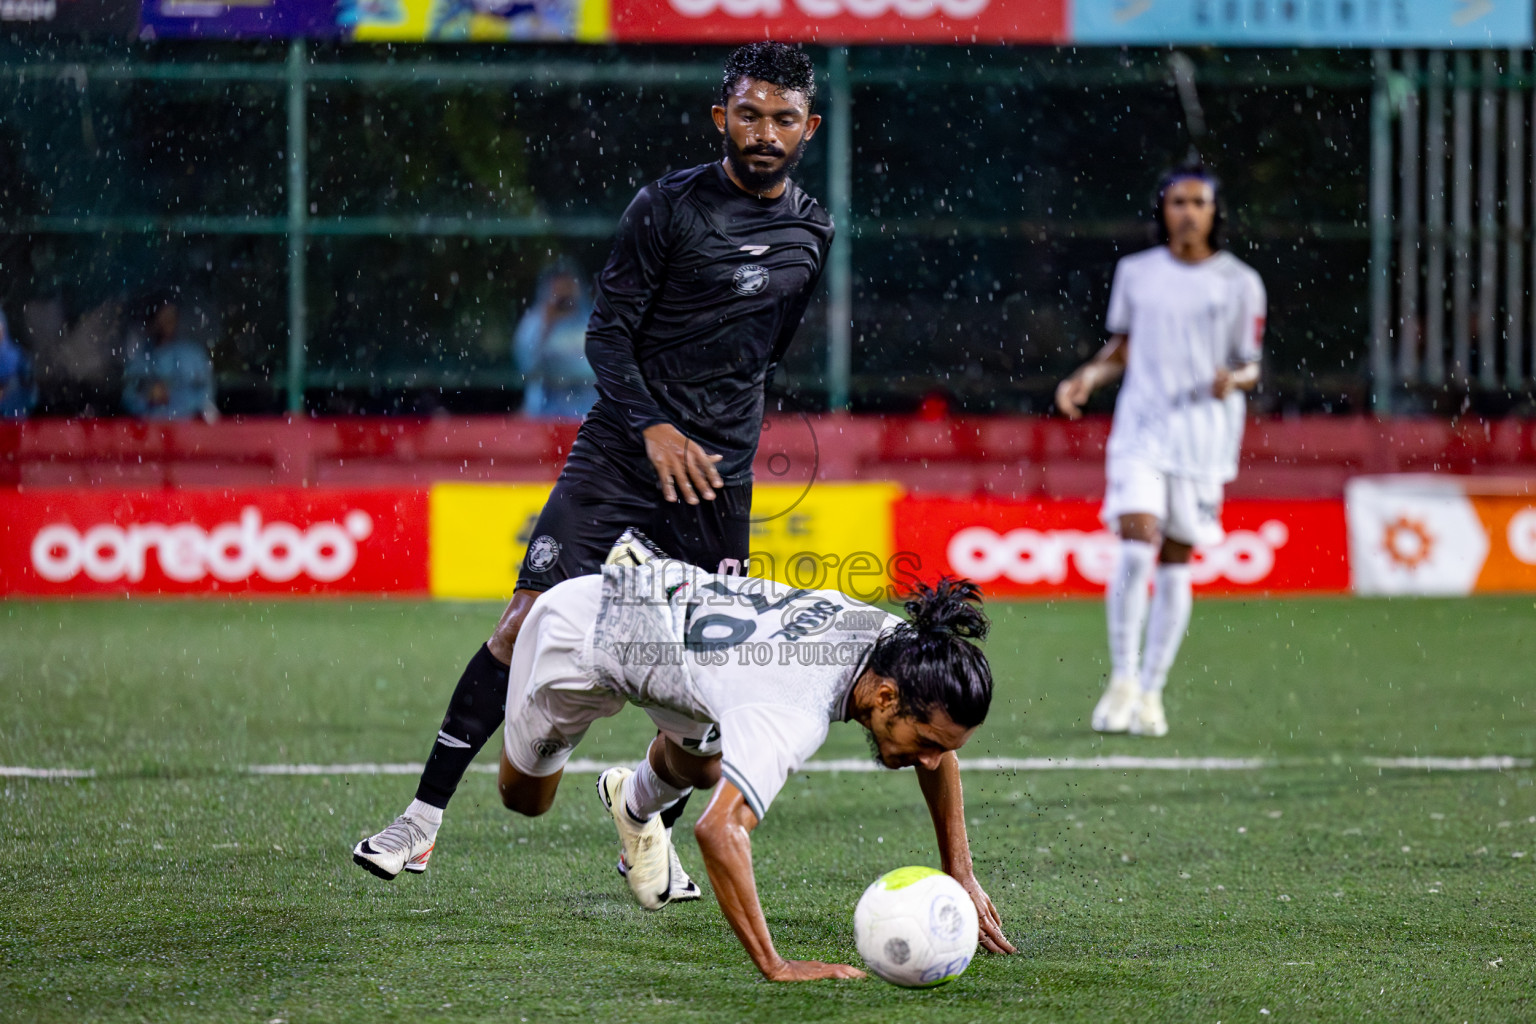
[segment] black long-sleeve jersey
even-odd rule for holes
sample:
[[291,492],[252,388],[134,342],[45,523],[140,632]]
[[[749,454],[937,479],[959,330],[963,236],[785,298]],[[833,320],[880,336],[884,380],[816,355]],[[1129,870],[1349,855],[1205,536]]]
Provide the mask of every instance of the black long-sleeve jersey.
[[670,422],[709,453],[724,456],[717,468],[726,484],[747,483],[761,431],[765,389],[795,333],[822,272],[834,233],[831,220],[817,203],[792,182],[778,199],[762,199],[738,189],[718,162],[675,172],[641,189],[622,217],[610,258],[598,277],[595,303],[586,334],[586,353],[598,379],[599,396],[580,434],[623,460],[632,457],[654,474],[644,454],[643,429]]

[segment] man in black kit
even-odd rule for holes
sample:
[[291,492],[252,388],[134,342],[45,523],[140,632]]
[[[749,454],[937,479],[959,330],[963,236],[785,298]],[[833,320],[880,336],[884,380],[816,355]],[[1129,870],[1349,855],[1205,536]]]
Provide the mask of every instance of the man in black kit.
[[[457,685],[411,804],[388,828],[356,845],[353,861],[381,878],[425,870],[446,805],[477,752],[504,721],[509,666],[520,627],[538,595],[567,578],[597,572],[627,527],[645,532],[666,554],[712,571],[731,572],[747,563],[753,463],[763,418],[765,389],[798,327],[833,243],[833,224],[818,204],[788,179],[821,121],[810,109],[815,90],[814,67],[801,49],[765,41],[736,49],[725,62],[720,102],[711,111],[724,142],[724,159],[672,173],[640,190],[622,218],[608,262],[599,275],[585,345],[600,391],[533,531],[514,595],[489,641],[472,657]],[[664,902],[698,898],[698,889],[677,863],[669,832],[690,790],[663,758],[642,760],[634,772],[608,772],[602,799],[642,825],[656,813],[665,830],[636,857],[619,859],[632,888],[667,891]],[[539,786],[519,785],[524,813],[541,814],[554,799],[559,773]]]

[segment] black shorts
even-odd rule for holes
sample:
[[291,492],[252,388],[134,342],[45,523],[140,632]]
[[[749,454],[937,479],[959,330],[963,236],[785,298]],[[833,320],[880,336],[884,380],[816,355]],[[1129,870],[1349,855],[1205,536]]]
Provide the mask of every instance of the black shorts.
[[716,498],[692,505],[664,500],[651,467],[621,463],[585,438],[578,438],[551,494],[537,520],[519,574],[517,589],[544,591],[569,578],[598,572],[615,542],[627,527],[641,530],[669,556],[711,571],[742,571],[747,563],[750,540],[751,483],[716,488]]

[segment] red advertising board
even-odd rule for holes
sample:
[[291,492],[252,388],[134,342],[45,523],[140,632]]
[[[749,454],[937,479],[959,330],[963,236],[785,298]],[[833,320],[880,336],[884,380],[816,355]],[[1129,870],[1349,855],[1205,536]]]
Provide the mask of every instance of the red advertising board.
[[[1099,521],[1097,501],[1017,501],[906,497],[894,504],[894,550],[920,557],[924,577],[946,572],[975,579],[990,596],[1041,596],[1101,593],[1110,570],[1116,539]],[[1239,501],[1227,502],[1222,514],[1228,537],[1219,547],[1197,551],[1192,572],[1197,590],[1218,593],[1344,592],[1349,586],[1347,531],[1342,501]]]
[[428,588],[428,502],[426,490],[322,489],[273,488],[242,491],[210,490],[106,491],[80,489],[0,492],[0,595],[59,596],[145,594],[293,594],[388,593],[426,595]]
[[1066,0],[1023,2],[1016,0],[611,0],[613,35],[619,41],[738,42],[767,39],[827,44],[844,43],[1043,43],[1065,41],[1068,32]]

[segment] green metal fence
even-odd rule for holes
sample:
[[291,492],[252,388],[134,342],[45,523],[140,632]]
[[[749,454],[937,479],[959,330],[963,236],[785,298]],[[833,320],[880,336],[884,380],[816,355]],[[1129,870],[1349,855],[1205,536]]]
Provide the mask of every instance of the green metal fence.
[[[595,273],[620,210],[641,183],[719,153],[708,115],[724,50],[664,48],[337,48],[296,41],[282,46],[165,44],[42,50],[0,46],[0,162],[14,185],[0,212],[0,301],[41,356],[59,341],[107,303],[127,304],[136,289],[173,278],[198,296],[204,340],[214,348],[224,406],[234,411],[340,411],[411,393],[446,407],[514,408],[519,382],[504,357],[507,334],[543,263],[562,254]],[[1151,183],[1192,144],[1166,52],[1024,48],[838,48],[817,51],[825,127],[796,177],[828,207],[841,229],[824,287],[786,369],[788,389],[807,406],[904,409],[938,393],[959,409],[1043,410],[1056,377],[1097,347],[1115,258],[1147,244]],[[1370,395],[1372,240],[1391,228],[1369,215],[1373,98],[1384,90],[1368,54],[1204,50],[1189,56],[1207,130],[1199,148],[1227,180],[1234,250],[1266,276],[1272,307],[1265,404],[1289,408],[1360,409]]]

